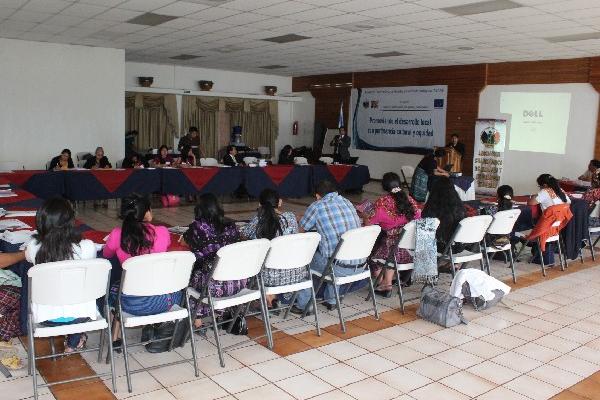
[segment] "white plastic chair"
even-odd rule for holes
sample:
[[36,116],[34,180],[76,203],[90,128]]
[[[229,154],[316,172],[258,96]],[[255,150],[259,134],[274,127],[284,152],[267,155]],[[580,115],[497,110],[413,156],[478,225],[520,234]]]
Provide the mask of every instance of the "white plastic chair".
[[401,173],[403,181],[403,184],[406,188],[410,188],[410,184],[411,184],[415,169],[411,166],[405,165],[401,167]]
[[[510,210],[499,211],[495,214],[492,221],[487,230],[487,234],[494,235],[508,236],[509,238],[514,228],[514,226],[518,218],[521,213],[521,209],[508,209]],[[493,254],[499,252],[508,253],[509,260],[513,278],[513,282],[516,283],[516,278],[514,261],[512,251],[512,245],[510,242],[501,247],[490,245],[484,237],[484,247],[486,266],[488,274],[490,274],[490,261],[489,254]]]
[[303,157],[294,157],[294,164],[297,165],[308,165],[308,161],[307,158]]
[[[270,286],[264,287],[265,295],[276,295],[284,293],[296,293],[301,290],[310,288],[312,292],[312,303],[315,310],[317,310],[316,297],[310,272],[310,264],[316,251],[322,236],[315,232],[307,232],[305,233],[293,234],[277,237],[272,240],[268,254],[263,267],[266,268],[283,271],[302,267],[306,268],[307,274],[307,280],[298,283],[278,286]],[[318,317],[318,313],[314,312],[317,335],[321,336]],[[292,301],[286,308],[285,318],[295,302]],[[268,317],[266,325],[270,329]]]
[[[28,270],[28,308],[29,372],[33,377],[34,399],[38,399],[38,387],[43,387],[111,375],[113,389],[116,393],[112,341],[109,341],[109,349],[110,373],[99,374],[38,385],[38,380],[36,368],[36,361],[65,355],[102,350],[98,347],[75,351],[71,353],[52,354],[45,356],[35,356],[35,338],[51,338],[58,336],[101,330],[105,330],[110,338],[112,333],[109,321],[98,312],[95,319],[91,321],[53,326],[44,326],[35,313],[36,308],[32,305],[38,305],[68,308],[73,305],[92,303],[104,296],[104,307],[105,315],[109,316],[108,294],[109,296],[111,263],[104,259],[94,259],[92,260],[72,260],[39,264],[32,267]],[[75,315],[64,315],[64,317],[79,317]]]
[[[218,332],[218,326],[215,311],[246,305],[246,313],[250,302],[261,299],[261,311],[265,325],[265,333],[267,337],[269,348],[273,348],[273,343],[269,328],[266,323],[268,316],[266,315],[267,309],[264,291],[260,290],[262,278],[260,272],[270,246],[270,241],[266,239],[257,239],[236,243],[225,246],[218,250],[211,279],[217,281],[235,281],[257,277],[259,281],[259,288],[244,288],[235,295],[213,298],[207,285],[202,289],[202,293],[198,293],[195,289],[190,291],[194,297],[209,307],[212,319],[212,327],[218,351],[221,368],[225,366],[222,347]],[[236,312],[234,319],[238,316]]]
[[77,153],[76,154],[76,161],[85,161],[84,157],[88,155],[91,156],[93,155],[89,152],[79,152]]
[[[592,260],[595,261],[595,255],[594,248],[600,239],[600,227],[588,227],[588,234],[587,241],[591,252]],[[600,218],[600,201],[596,201],[595,205],[589,216],[595,218]],[[582,263],[583,261],[583,248],[588,246],[584,246],[580,251],[580,257]],[[598,235],[595,241],[592,241],[592,235]]]
[[246,156],[248,157],[244,157],[243,160],[244,164],[248,165],[253,164],[257,164],[258,162],[258,158],[251,156]]
[[7,172],[15,170],[18,170],[19,167],[17,162],[13,161],[3,161],[5,162],[0,162],[0,172]]
[[[343,314],[341,308],[341,301],[338,286],[368,279],[375,317],[379,321],[379,314],[374,293],[374,286],[370,271],[367,261],[358,265],[353,269],[356,271],[362,271],[355,274],[341,277],[336,277],[333,266],[338,262],[342,263],[354,260],[364,259],[367,260],[371,253],[381,229],[379,225],[373,225],[349,230],[342,235],[334,252],[329,259],[326,267],[322,273],[317,271],[311,270],[311,274],[321,278],[316,293],[318,293],[322,285],[326,282],[333,285],[333,288],[342,332],[346,333],[346,328]],[[349,315],[348,318],[355,315]]]
[[88,160],[77,160],[76,163],[77,167],[80,168],[84,168],[84,166],[87,161]]
[[208,166],[206,167],[218,166],[219,164],[216,158],[200,158],[200,166]]
[[[492,216],[486,215],[467,217],[460,221],[458,226],[453,235],[453,236],[444,252],[444,257],[450,260],[452,265],[452,275],[454,278],[455,272],[455,265],[472,261],[479,260],[481,269],[484,270],[484,264],[481,244],[484,238],[488,228],[492,221]],[[477,244],[479,247],[479,251],[475,252],[464,250],[457,254],[452,253],[452,244]]]
[[[130,372],[128,352],[130,346],[136,346],[148,343],[147,342],[128,344],[127,340],[126,329],[171,321],[179,321],[187,318],[189,323],[191,345],[195,376],[199,376],[193,329],[193,323],[189,303],[189,296],[186,290],[185,299],[185,308],[174,304],[169,311],[145,316],[136,316],[123,311],[121,303],[121,296],[151,296],[162,295],[181,291],[187,288],[196,258],[194,254],[188,251],[176,251],[172,252],[157,253],[138,256],[127,259],[122,265],[123,270],[116,308],[117,312],[113,322],[120,321],[122,329],[122,343],[128,389],[131,394],[132,390],[131,374],[147,370],[152,368],[145,368]],[[190,360],[182,360],[174,363],[158,365],[154,368],[183,363],[187,363]],[[152,341],[161,341],[173,338],[164,338]],[[108,336],[109,343],[113,340]]]
[[320,157],[319,160],[320,161],[328,165],[333,164],[334,160],[332,157],[328,157],[326,156],[324,157]]

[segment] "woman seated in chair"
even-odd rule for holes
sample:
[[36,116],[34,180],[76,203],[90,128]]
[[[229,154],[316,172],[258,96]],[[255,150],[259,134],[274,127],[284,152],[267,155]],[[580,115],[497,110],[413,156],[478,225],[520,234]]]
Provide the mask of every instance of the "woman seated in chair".
[[196,156],[194,155],[192,147],[188,145],[184,145],[182,148],[180,157],[175,160],[174,165],[181,167],[189,167],[197,165],[196,160]]
[[[259,199],[260,207],[255,217],[241,229],[240,233],[243,238],[248,239],[256,239],[265,238],[270,240],[278,236],[298,233],[298,225],[297,218],[293,212],[281,212],[282,201],[277,192],[272,189],[264,189],[260,194]],[[273,269],[267,269],[263,271],[263,278],[265,286],[279,286],[293,284],[307,280],[307,269],[304,267],[294,269],[279,270]],[[267,300],[269,308],[273,307],[277,307],[275,296],[268,296]]]
[[[440,254],[445,251],[452,238],[453,234],[458,226],[460,221],[465,217],[465,208],[453,185],[452,181],[447,177],[438,177],[432,187],[427,201],[420,215],[424,218],[439,218],[440,224],[436,232],[437,249]],[[455,245],[452,251],[456,253],[461,251],[465,248],[459,245]]]
[[[596,169],[591,178],[591,187],[584,194],[583,198],[588,204],[589,212],[593,211],[597,201],[600,201],[600,169]],[[600,218],[589,216],[589,227],[600,227]]]
[[53,158],[50,162],[48,169],[50,171],[54,170],[56,171],[61,170],[65,170],[74,168],[74,164],[71,155],[71,151],[68,149],[63,149],[60,155]]
[[495,215],[498,211],[502,211],[509,210],[513,208],[513,202],[514,192],[512,187],[508,185],[502,185],[497,188],[497,192],[496,205],[485,206],[485,212],[481,212],[490,215]]
[[[200,196],[195,211],[195,221],[190,224],[188,229],[183,236],[190,249],[196,256],[196,260],[191,278],[190,285],[201,293],[208,289],[214,298],[234,295],[247,286],[247,280],[231,281],[218,281],[212,280],[211,276],[217,251],[222,247],[240,241],[240,235],[234,222],[224,217],[224,212],[215,195],[207,193]],[[196,314],[195,327],[199,328],[202,324],[202,317],[209,315],[210,311],[207,305],[192,300],[191,305]],[[221,310],[218,315],[223,315]]]
[[152,160],[152,165],[155,167],[159,167],[170,166],[174,161],[173,157],[169,154],[169,150],[167,146],[165,145],[161,145],[158,152],[157,156]]
[[448,177],[449,173],[438,166],[436,159],[445,155],[445,151],[442,149],[434,149],[424,156],[415,169],[411,182],[411,192],[417,201],[425,201],[429,189],[430,191],[435,179],[433,178],[442,177]]
[[279,165],[294,165],[293,149],[291,145],[285,145],[282,149],[279,155],[278,162]]
[[129,168],[141,169],[147,166],[144,162],[139,154],[135,153],[131,153],[126,156],[124,160],[123,159],[122,168],[130,169]]
[[89,169],[108,169],[113,168],[109,161],[107,157],[105,156],[104,151],[102,147],[97,147],[95,151],[95,156],[87,159],[84,165],[84,168]]
[[[25,248],[25,256],[27,261],[35,265],[43,263],[70,260],[84,260],[96,258],[96,245],[90,240],[82,240],[81,236],[75,231],[75,212],[70,202],[62,198],[54,198],[45,201],[36,214],[36,222],[37,232]],[[58,307],[33,304],[34,312],[38,321],[45,321],[41,324],[52,326],[64,324],[83,322],[90,319],[95,319],[97,315],[97,308],[95,302],[68,306],[68,315],[64,315],[65,307]],[[69,353],[84,348],[87,340],[87,334],[68,335],[65,340],[65,352]]]
[[542,211],[553,205],[568,203],[572,203],[570,199],[563,191],[560,187],[558,181],[551,174],[543,174],[537,177],[537,183],[540,189],[536,196],[529,198],[528,205],[539,205]]
[[[170,233],[165,226],[156,226],[151,223],[153,216],[149,198],[138,194],[132,194],[122,199],[120,216],[123,222],[121,227],[114,228],[110,233],[103,248],[103,257],[108,259],[116,256],[121,264],[131,257],[147,254],[166,252],[171,243]],[[143,296],[122,296],[122,306],[124,311],[130,314],[142,316],[164,312],[168,311],[172,306],[178,304],[181,299],[181,292],[149,297]],[[115,304],[119,286],[118,282],[111,289],[111,304]]]
[[21,278],[16,274],[6,268],[7,268],[26,259],[23,251],[9,253],[0,253],[0,276],[2,280],[0,287],[0,350],[5,349],[10,349],[12,346],[10,342],[11,339],[25,333],[20,330],[20,309],[21,287]]
[[[371,268],[373,276],[377,278],[389,257],[391,251],[396,244],[403,227],[412,220],[420,218],[421,213],[415,201],[401,189],[401,178],[395,173],[389,172],[383,175],[382,187],[388,193],[376,201],[372,212],[365,220],[365,225],[381,225],[382,233],[376,244],[371,256]],[[375,290],[375,294],[385,297],[390,297],[392,292],[392,283],[396,272],[392,269],[386,269],[383,279]],[[395,249],[395,260],[400,264],[413,262],[411,256],[405,249]],[[403,281],[398,284],[407,283],[410,278],[410,270],[400,275]]]

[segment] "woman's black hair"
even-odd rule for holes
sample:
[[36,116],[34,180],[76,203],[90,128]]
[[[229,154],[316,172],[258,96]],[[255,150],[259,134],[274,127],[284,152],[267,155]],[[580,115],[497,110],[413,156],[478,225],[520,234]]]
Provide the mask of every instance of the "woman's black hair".
[[260,207],[258,211],[258,221],[256,229],[256,237],[261,238],[272,239],[278,235],[282,234],[282,230],[278,215],[276,211],[279,205],[280,197],[277,191],[267,188],[260,193],[259,199]]
[[75,230],[75,212],[71,204],[68,200],[61,198],[52,198],[45,201],[41,207],[37,210],[36,219],[37,232],[33,237],[41,244],[35,259],[36,264],[41,263],[68,260],[73,259],[73,245],[77,244],[81,241],[81,237]]
[[218,233],[222,233],[227,224],[227,220],[224,216],[224,211],[215,195],[211,193],[205,193],[199,197],[195,210],[195,220],[203,220],[213,226]]
[[294,148],[290,145],[285,145],[280,152],[278,160],[278,163],[281,164],[286,161],[289,151],[293,149]]
[[129,254],[134,256],[142,254],[152,247],[154,241],[153,232],[144,221],[145,214],[151,210],[151,203],[148,197],[134,193],[122,199],[120,216],[123,220],[122,224],[121,241],[120,245],[122,250]]
[[561,189],[557,180],[552,175],[548,174],[541,174],[537,179],[537,184],[541,187],[546,186],[554,191],[557,196],[564,202],[567,202],[567,198],[565,193]]
[[454,185],[448,177],[442,176],[437,176],[430,190],[428,199],[423,209],[422,217],[434,217],[440,219],[440,224],[436,233],[437,238],[447,243],[450,239],[459,222],[465,217],[465,209],[463,204],[454,187]]
[[66,148],[62,150],[61,153],[62,154],[66,153],[70,156],[68,157],[71,158],[72,154],[70,150],[71,149]]
[[228,154],[232,153],[230,152],[236,147],[232,145],[228,145],[226,148],[226,153]]
[[446,152],[443,148],[439,148],[434,150],[433,155],[436,159],[437,158],[445,156]]
[[514,196],[513,188],[508,185],[501,185],[497,190],[498,211],[510,210],[513,206],[513,202],[512,199]]
[[382,180],[382,188],[394,198],[396,209],[396,213],[399,215],[404,215],[409,220],[413,220],[415,211],[406,194],[401,188],[401,181],[399,175],[393,172],[388,172],[383,175]]

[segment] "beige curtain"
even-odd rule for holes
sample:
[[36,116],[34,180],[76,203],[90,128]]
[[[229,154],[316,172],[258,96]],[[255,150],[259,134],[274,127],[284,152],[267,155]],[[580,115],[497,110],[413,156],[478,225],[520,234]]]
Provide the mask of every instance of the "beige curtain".
[[203,157],[217,157],[219,142],[218,128],[219,98],[215,97],[183,96],[182,103],[182,121],[183,129],[186,133],[190,127],[194,126],[198,128],[200,135],[200,150]]
[[229,116],[230,127],[229,132],[231,132],[231,127],[238,125],[242,127],[242,138],[246,145],[253,148],[261,146],[269,147],[271,150],[271,154],[274,154],[275,141],[278,134],[278,105],[276,101],[266,100],[259,100],[225,99],[225,111]]
[[149,149],[156,148],[164,144],[171,147],[173,143],[173,139],[179,130],[178,123],[176,100],[175,95],[169,94],[160,94],[138,93],[127,92],[125,98],[125,103],[126,131],[134,130],[138,130],[138,136],[136,140],[137,151],[144,152]]

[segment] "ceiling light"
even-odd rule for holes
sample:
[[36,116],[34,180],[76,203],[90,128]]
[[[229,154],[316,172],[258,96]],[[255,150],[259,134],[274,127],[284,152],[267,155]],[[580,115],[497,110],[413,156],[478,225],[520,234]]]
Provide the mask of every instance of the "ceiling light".
[[407,53],[403,53],[395,51],[389,51],[391,52],[386,52],[376,53],[366,54],[366,56],[375,58],[379,58],[394,57],[399,56],[410,55]]
[[543,38],[547,41],[551,43],[556,43],[576,41],[600,39],[600,32],[589,32],[591,33],[576,34],[559,36],[549,37]]
[[127,21],[129,23],[143,25],[152,26],[156,26],[164,23],[178,18],[179,17],[150,13],[145,13]]
[[475,3],[471,3],[463,5],[441,8],[439,9],[441,10],[457,16],[464,16],[485,13],[523,7],[522,5],[510,0],[491,0]]
[[288,68],[288,66],[273,64],[275,65],[271,65],[259,66],[258,68],[271,70],[278,69]]
[[195,59],[201,57],[201,56],[196,55],[184,54],[180,54],[180,55],[169,57],[170,59],[177,60],[188,60]]
[[294,34],[289,34],[285,35],[273,37],[263,39],[261,40],[277,43],[286,43],[298,41],[308,39],[310,39],[310,37]]

